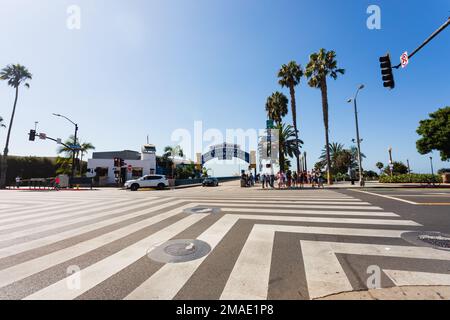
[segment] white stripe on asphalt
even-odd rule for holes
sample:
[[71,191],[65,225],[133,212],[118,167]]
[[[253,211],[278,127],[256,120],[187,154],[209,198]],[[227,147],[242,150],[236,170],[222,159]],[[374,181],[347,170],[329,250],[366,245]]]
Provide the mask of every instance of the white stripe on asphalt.
[[105,219],[105,220],[84,226],[78,227],[62,232],[26,242],[13,245],[0,249],[0,258],[4,258],[9,256],[18,254],[22,252],[31,250],[57,242],[63,241],[69,238],[77,236],[93,231],[140,216],[161,210],[183,202],[178,200],[170,203],[167,203],[150,208],[122,215],[118,217]]
[[387,270],[383,269],[383,271],[392,281],[396,286],[450,286],[450,274],[433,273],[398,270]]
[[406,200],[398,198],[385,195],[383,195],[366,191],[358,190],[351,190],[351,191],[363,193],[371,195],[385,198],[398,201],[404,202],[410,204],[417,205],[418,203],[411,201]]
[[[277,206],[281,204],[282,205],[297,205],[310,204],[333,205],[371,205],[370,203],[366,202],[359,201],[359,202],[354,201],[350,202],[349,201],[343,202],[338,201],[318,200],[311,201],[295,200],[297,201],[291,200],[269,201],[242,200],[227,200],[227,203],[233,203],[252,204],[257,203],[255,204],[273,205]],[[197,202],[213,202],[209,199],[199,200],[188,199]]]
[[4,241],[13,239],[18,237],[25,236],[30,236],[37,233],[54,229],[72,224],[78,223],[104,217],[112,214],[116,214],[139,208],[147,204],[152,205],[164,200],[151,201],[149,202],[145,200],[137,204],[129,206],[124,208],[116,209],[117,205],[111,206],[105,206],[104,208],[100,209],[97,208],[84,211],[84,213],[93,213],[88,215],[80,217],[73,218],[69,218],[64,221],[60,222],[47,224],[39,227],[34,227],[30,230],[22,230],[14,232],[9,233],[4,235],[0,235],[0,241]]
[[[25,300],[67,300],[74,299],[133,263],[145,256],[146,252],[153,246],[167,241],[174,237],[181,232],[203,219],[206,215],[199,214],[197,215],[191,215],[134,244],[84,269],[78,274],[72,275],[26,297]],[[81,280],[81,285],[79,289],[70,289],[67,284],[78,278],[79,276]]]
[[[353,210],[351,209],[360,210],[382,210],[380,207],[370,206],[336,205],[297,205],[299,206],[291,205],[283,205],[277,204],[273,207],[282,208],[287,208],[298,209],[299,207],[309,209],[334,209]],[[213,206],[232,207],[243,207],[243,204],[234,204],[226,202],[202,202],[197,205],[209,205]],[[248,206],[259,208],[265,208],[268,206],[264,204],[248,204]]]
[[227,213],[232,213],[236,212],[241,213],[253,213],[257,214],[259,213],[282,214],[310,215],[325,215],[348,216],[359,216],[394,217],[400,217],[396,214],[391,212],[378,212],[356,211],[337,211],[315,210],[294,210],[272,209],[268,209],[236,208],[223,208],[220,212]]
[[64,262],[111,243],[122,238],[174,216],[180,214],[187,206],[187,205],[152,217],[110,232],[97,237],[40,257],[11,267],[0,271],[0,287],[2,287],[44,270],[52,267]]

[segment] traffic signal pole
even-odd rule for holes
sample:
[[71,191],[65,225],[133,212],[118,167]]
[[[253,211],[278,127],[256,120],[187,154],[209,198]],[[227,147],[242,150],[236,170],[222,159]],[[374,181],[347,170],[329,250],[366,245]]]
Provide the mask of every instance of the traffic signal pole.
[[[426,39],[422,45],[421,45],[411,53],[408,57],[410,59],[418,52],[430,42],[440,33],[450,25],[450,16],[447,21],[437,30],[427,39]],[[392,67],[396,69],[397,69],[401,67],[401,63],[399,65]]]

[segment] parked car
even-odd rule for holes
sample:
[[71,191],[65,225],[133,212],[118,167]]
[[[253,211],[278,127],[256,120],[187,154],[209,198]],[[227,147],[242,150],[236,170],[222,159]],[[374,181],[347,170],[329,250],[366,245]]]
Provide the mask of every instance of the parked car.
[[162,190],[170,185],[165,175],[148,175],[138,179],[126,181],[124,186],[126,189],[130,189],[132,191],[136,191],[140,188],[156,188],[160,190]]
[[203,187],[208,186],[217,187],[219,184],[219,182],[217,178],[216,178],[208,177],[210,178],[205,178],[202,183]]

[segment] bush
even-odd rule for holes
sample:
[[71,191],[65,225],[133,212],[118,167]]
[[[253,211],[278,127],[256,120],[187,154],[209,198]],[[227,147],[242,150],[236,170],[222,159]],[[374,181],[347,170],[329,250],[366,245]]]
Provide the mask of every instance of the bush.
[[397,175],[393,176],[385,175],[381,176],[379,182],[382,183],[430,183],[428,182],[442,183],[442,177],[437,175],[425,174],[415,174],[407,175],[409,174],[405,174],[401,175]]

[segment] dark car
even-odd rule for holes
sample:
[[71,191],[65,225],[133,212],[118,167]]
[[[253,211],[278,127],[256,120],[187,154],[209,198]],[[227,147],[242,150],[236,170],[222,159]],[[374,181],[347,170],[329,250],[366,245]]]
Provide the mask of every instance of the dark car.
[[219,182],[217,178],[206,178],[205,180],[204,178],[203,184],[202,182],[203,187],[208,186],[217,187],[219,184]]

